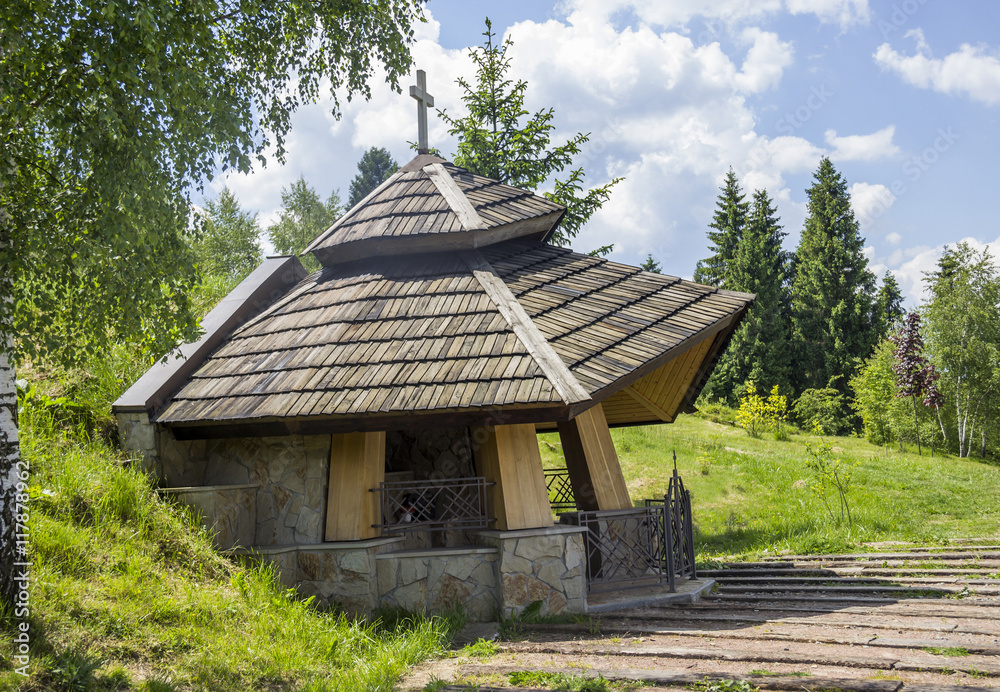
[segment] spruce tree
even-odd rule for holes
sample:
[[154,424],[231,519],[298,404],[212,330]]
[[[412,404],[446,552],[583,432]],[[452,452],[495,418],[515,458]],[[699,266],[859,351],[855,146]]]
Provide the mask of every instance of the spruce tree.
[[363,154],[357,165],[359,173],[355,176],[350,185],[347,209],[352,208],[396,171],[400,167],[385,148],[373,147]]
[[797,392],[831,386],[849,397],[849,383],[857,368],[857,363],[870,355],[876,342],[877,330],[872,328],[875,317],[875,277],[868,268],[863,252],[864,242],[852,209],[846,182],[827,157],[823,158],[814,176],[814,183],[808,190],[808,214],[795,258],[795,273],[791,290],[791,309],[795,383]]
[[727,174],[717,201],[717,208],[709,227],[716,230],[708,232],[712,256],[698,262],[693,277],[696,282],[719,287],[729,288],[725,283],[728,263],[735,257],[737,245],[742,237],[750,204],[745,201],[745,196],[732,167]]
[[785,236],[770,198],[764,189],[754,193],[741,238],[737,238],[732,259],[727,263],[722,282],[728,289],[757,294],[757,299],[733,336],[706,389],[708,399],[724,399],[734,403],[745,382],[753,381],[762,389],[769,389],[776,385],[787,390],[790,381],[788,302],[788,255],[781,246]]
[[874,328],[876,333],[875,343],[879,343],[888,337],[890,333],[903,319],[905,312],[902,306],[903,298],[899,285],[892,273],[886,270],[875,301],[875,313]]

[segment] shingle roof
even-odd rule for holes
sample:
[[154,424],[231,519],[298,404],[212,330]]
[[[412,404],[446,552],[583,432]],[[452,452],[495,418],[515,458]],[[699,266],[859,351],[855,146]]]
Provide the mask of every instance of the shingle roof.
[[326,266],[366,257],[442,251],[452,249],[470,249],[517,237],[544,238],[562,218],[566,208],[543,197],[469,172],[434,156],[420,155],[402,168],[323,233],[307,248]]
[[385,258],[327,268],[307,278],[260,315],[239,328],[206,359],[158,416],[159,422],[175,425],[268,420],[323,420],[395,415],[426,416],[451,412],[511,408],[538,410],[540,421],[554,409],[588,405],[614,393],[666,359],[725,327],[731,330],[752,297],[706,287],[532,241],[512,240],[478,250]]

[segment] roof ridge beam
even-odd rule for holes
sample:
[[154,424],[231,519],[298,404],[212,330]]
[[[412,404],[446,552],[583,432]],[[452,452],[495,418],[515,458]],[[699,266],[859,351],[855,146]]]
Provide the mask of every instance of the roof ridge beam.
[[432,182],[444,198],[448,205],[458,218],[464,230],[468,231],[477,230],[485,230],[487,227],[472,204],[455,182],[451,175],[441,163],[433,163],[424,167],[422,171],[427,174]]
[[531,319],[502,279],[479,250],[462,252],[462,256],[489,297],[543,373],[551,383],[565,403],[572,404],[588,401],[592,398],[571,372]]

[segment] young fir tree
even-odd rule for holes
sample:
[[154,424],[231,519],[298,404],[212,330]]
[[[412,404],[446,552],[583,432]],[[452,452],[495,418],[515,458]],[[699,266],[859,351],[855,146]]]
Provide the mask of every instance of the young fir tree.
[[698,262],[693,277],[696,282],[719,287],[730,288],[725,283],[728,264],[734,257],[745,227],[750,203],[745,201],[745,196],[732,167],[727,174],[717,201],[717,208],[709,227],[715,229],[708,232],[712,256]]
[[201,231],[192,245],[202,277],[213,276],[239,280],[245,277],[257,267],[264,257],[258,242],[260,232],[256,215],[242,209],[231,190],[226,186],[216,199],[207,201]]
[[876,331],[876,344],[884,340],[897,325],[902,322],[905,312],[902,306],[903,298],[899,285],[892,273],[886,270],[875,301],[875,318],[874,323]]
[[791,288],[792,340],[796,391],[825,388],[830,382],[848,399],[849,383],[856,371],[857,364],[869,356],[876,342],[877,330],[872,327],[875,317],[875,276],[868,270],[863,251],[864,242],[852,209],[846,182],[827,157],[823,158],[814,176],[814,183],[808,190],[808,213],[795,259],[795,270]]
[[[267,229],[272,243],[279,254],[300,254],[308,244],[331,225],[343,211],[337,189],[332,192],[325,204],[301,176],[290,188],[283,188],[282,193],[283,208],[279,215],[279,220]],[[300,258],[307,270],[314,271],[320,266],[312,256],[303,256]]]
[[662,273],[662,267],[660,263],[654,259],[651,253],[648,253],[646,259],[640,264],[640,268],[647,272],[656,273]]
[[[507,53],[514,43],[509,38],[495,45],[490,19],[486,19],[485,45],[471,49],[471,57],[477,68],[475,84],[460,78],[456,80],[463,91],[462,100],[469,113],[463,117],[452,116],[440,109],[437,114],[449,125],[449,133],[458,138],[458,150],[453,158],[455,164],[470,171],[515,187],[534,190],[572,165],[582,145],[589,141],[589,134],[578,133],[561,145],[550,147],[554,115],[552,107],[531,114],[523,107],[528,83],[509,79],[510,59]],[[610,196],[612,187],[623,179],[617,177],[606,185],[583,191],[585,173],[582,167],[575,167],[563,178],[554,179],[554,191],[542,194],[547,198],[567,207],[567,212],[552,238],[554,245],[566,245]],[[600,255],[610,248],[606,246],[594,253]]]
[[733,256],[727,263],[722,282],[728,289],[757,294],[757,299],[733,336],[706,389],[708,399],[725,399],[734,403],[745,382],[752,381],[765,390],[777,385],[781,389],[788,389],[790,378],[788,303],[788,254],[782,249],[783,232],[771,200],[764,189],[754,193],[741,238],[737,239]]
[[359,171],[350,184],[347,208],[352,208],[389,177],[398,170],[399,165],[385,148],[373,147],[363,154],[357,165]]

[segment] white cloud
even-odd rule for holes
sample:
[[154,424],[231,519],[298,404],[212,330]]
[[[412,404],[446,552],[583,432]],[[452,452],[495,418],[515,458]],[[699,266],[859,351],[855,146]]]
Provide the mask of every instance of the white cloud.
[[908,56],[896,51],[887,43],[880,45],[874,54],[875,62],[884,69],[894,72],[906,82],[919,88],[930,89],[949,95],[964,94],[974,100],[990,105],[1000,104],[1000,55],[995,49],[967,44],[962,44],[957,51],[940,58],[934,58],[921,30],[907,31],[907,35],[917,41],[917,53]]
[[814,14],[823,21],[831,23],[838,23],[843,28],[853,24],[865,24],[871,19],[871,13],[867,0],[786,0],[787,9],[793,14]]
[[966,242],[977,251],[988,250],[994,258],[1000,258],[1000,237],[992,241],[983,241],[976,238],[968,237],[961,240],[932,247],[923,245],[894,250],[885,261],[889,266],[896,266],[891,271],[897,280],[908,305],[914,307],[928,298],[924,279],[926,274],[937,270],[937,264],[944,252],[946,245],[953,246],[959,242]]
[[892,232],[885,236],[885,241],[889,244],[894,246],[898,245],[902,240],[902,236],[898,233]]
[[776,33],[766,32],[753,26],[743,31],[741,39],[752,44],[743,63],[740,73],[736,77],[736,83],[741,91],[748,93],[761,92],[778,86],[784,70],[792,64],[794,51],[791,43],[781,42]]
[[895,202],[896,198],[886,185],[879,184],[872,184],[865,182],[859,182],[851,185],[850,190],[852,208],[863,232],[867,233],[876,220],[883,216]]
[[842,162],[847,161],[871,161],[886,157],[894,156],[899,153],[899,147],[892,142],[896,126],[891,125],[876,132],[866,135],[851,135],[838,137],[836,131],[831,129],[825,132],[825,142],[834,149],[830,155],[832,159]]

